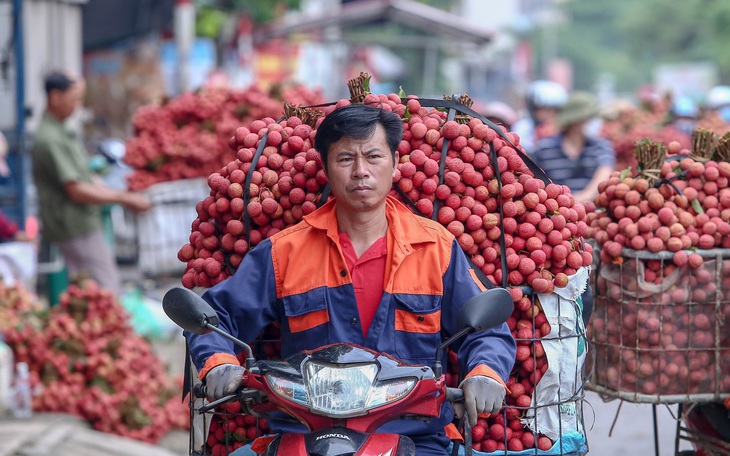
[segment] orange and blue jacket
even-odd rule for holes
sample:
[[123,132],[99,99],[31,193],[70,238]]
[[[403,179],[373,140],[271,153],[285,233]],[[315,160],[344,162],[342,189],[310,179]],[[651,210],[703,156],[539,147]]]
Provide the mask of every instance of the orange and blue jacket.
[[[458,332],[457,317],[462,306],[468,299],[484,290],[454,236],[439,223],[414,214],[394,198],[388,197],[386,201],[388,228],[386,236],[387,252],[383,296],[367,334],[363,336],[353,285],[339,242],[335,198],[305,217],[302,222],[273,235],[248,252],[234,276],[207,291],[202,297],[218,312],[221,329],[243,340],[254,340],[266,326],[275,321],[280,322],[282,358],[332,343],[352,343],[392,355],[408,363],[432,365],[439,345],[450,335]],[[494,329],[468,336],[457,347],[461,371],[474,375],[486,375],[504,384],[514,364],[516,346],[507,324]],[[199,335],[185,333],[201,380],[211,368],[224,363],[238,363],[232,342],[214,333]],[[383,427],[382,431],[410,435],[430,433],[443,429],[453,418],[451,406],[447,403],[441,417],[429,423],[411,420],[397,420]]]

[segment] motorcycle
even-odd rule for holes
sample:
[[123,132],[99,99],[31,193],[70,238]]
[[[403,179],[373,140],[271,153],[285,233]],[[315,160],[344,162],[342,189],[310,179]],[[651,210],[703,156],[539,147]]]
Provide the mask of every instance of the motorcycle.
[[[314,454],[322,456],[352,455],[363,456],[395,456],[415,454],[415,445],[411,439],[404,435],[376,433],[377,429],[389,421],[401,418],[427,420],[439,416],[444,401],[463,402],[463,390],[446,386],[441,357],[445,347],[470,333],[487,330],[506,322],[513,310],[513,302],[509,292],[500,288],[490,289],[470,299],[463,307],[459,316],[459,331],[440,345],[433,366],[407,364],[390,355],[352,344],[339,343],[300,353],[281,361],[255,360],[250,346],[218,328],[218,315],[202,298],[188,289],[174,288],[166,293],[163,299],[163,308],[168,317],[183,329],[196,334],[215,332],[239,345],[246,352],[245,371],[241,387],[235,393],[200,407],[197,412],[204,413],[230,401],[240,401],[244,413],[263,418],[273,411],[284,412],[306,426],[309,432],[305,434],[286,433],[273,436],[264,454],[269,456]],[[196,396],[205,397],[205,385],[198,382],[193,390]],[[471,450],[471,431],[467,428],[464,439],[467,452]]]
[[684,456],[719,456],[730,455],[730,410],[721,403],[697,403],[687,404],[685,410],[680,409],[682,426],[678,429],[682,439],[690,441],[695,451],[684,451],[678,454]]

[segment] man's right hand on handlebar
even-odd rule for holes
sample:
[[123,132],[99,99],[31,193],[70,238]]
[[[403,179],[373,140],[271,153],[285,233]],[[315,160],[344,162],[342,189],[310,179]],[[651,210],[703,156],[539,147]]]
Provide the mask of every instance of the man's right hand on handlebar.
[[223,364],[213,368],[206,374],[205,379],[207,396],[211,400],[216,400],[234,393],[240,386],[245,370],[242,366],[231,364]]
[[454,408],[455,414],[460,418],[463,414],[464,409],[467,411],[469,420],[471,426],[476,426],[479,413],[488,413],[492,414],[496,413],[501,409],[506,393],[505,387],[493,379],[485,376],[475,375],[475,376],[467,378],[461,383],[460,387],[463,391],[464,400],[464,404],[454,404]]

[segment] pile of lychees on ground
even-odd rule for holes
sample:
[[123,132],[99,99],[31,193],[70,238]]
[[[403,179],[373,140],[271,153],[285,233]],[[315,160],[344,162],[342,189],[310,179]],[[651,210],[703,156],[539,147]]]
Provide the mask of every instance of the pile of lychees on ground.
[[126,312],[111,292],[101,288],[91,280],[77,285],[73,284],[60,298],[60,304],[49,309],[44,308],[35,296],[19,284],[8,286],[0,281],[0,332],[11,349],[16,362],[25,362],[29,365],[34,410],[40,412],[59,412],[73,414],[88,420],[95,429],[148,442],[156,442],[173,428],[187,428],[189,424],[189,410],[181,400],[182,380],[169,377],[162,361],[157,357],[148,341],[134,332]]

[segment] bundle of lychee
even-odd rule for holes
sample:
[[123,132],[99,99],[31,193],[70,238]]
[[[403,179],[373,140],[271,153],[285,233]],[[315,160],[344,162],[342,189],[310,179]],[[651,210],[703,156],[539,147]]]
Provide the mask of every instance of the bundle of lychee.
[[1,332],[13,352],[16,361],[28,363],[34,392],[33,407],[35,411],[69,413],[87,419],[95,429],[154,443],[174,427],[187,428],[189,411],[179,398],[183,381],[174,381],[167,376],[162,362],[153,352],[149,343],[134,332],[128,323],[128,317],[111,292],[100,288],[92,280],[80,285],[72,285],[60,298],[60,304],[45,312],[40,305],[28,304],[28,297],[33,302],[32,296],[21,291],[0,289]]
[[[674,252],[673,261],[676,266],[685,266],[693,249],[730,248],[730,189],[728,185],[730,176],[730,163],[703,158],[680,146],[676,141],[665,146],[661,143],[643,142],[637,145],[637,154],[650,154],[654,163],[643,166],[641,171],[626,170],[613,172],[609,179],[599,184],[599,192],[594,201],[595,210],[588,214],[589,229],[588,237],[595,239],[601,247],[601,258],[606,264],[621,256],[621,250],[625,247],[635,250],[644,250],[655,253],[665,251]],[[692,256],[691,265],[695,268],[702,267],[701,255]]]
[[[567,187],[548,182],[536,176],[525,163],[516,134],[495,130],[475,116],[464,123],[448,119],[445,110],[424,108],[416,97],[403,99],[397,94],[383,95],[367,94],[362,102],[396,112],[403,120],[404,137],[398,148],[400,158],[392,192],[398,198],[410,201],[419,214],[438,220],[456,236],[461,246],[478,268],[496,285],[528,286],[538,292],[551,292],[554,286],[565,286],[565,277],[591,262],[591,247],[582,242],[586,229],[584,205],[576,202]],[[322,191],[327,183],[318,152],[313,148],[316,126],[323,119],[310,111],[300,111],[279,122],[270,117],[253,121],[246,127],[239,127],[229,141],[230,148],[236,151],[236,159],[209,175],[210,196],[196,204],[197,218],[193,221],[190,242],[180,249],[178,256],[187,266],[182,283],[187,287],[209,287],[230,276],[250,248],[279,231],[298,222],[322,202]],[[352,101],[344,99],[324,109],[323,115]],[[510,288],[516,301],[523,295],[519,288]],[[310,122],[303,123],[301,116],[308,116]],[[504,256],[499,244],[504,241]]]
[[679,395],[730,392],[730,334],[722,330],[721,322],[730,316],[730,303],[723,298],[730,289],[730,256],[725,250],[730,244],[730,164],[727,159],[723,140],[706,131],[695,131],[693,150],[683,149],[674,141],[667,146],[646,141],[637,145],[636,153],[642,168],[640,172],[615,172],[608,181],[601,183],[595,202],[598,209],[588,214],[590,226],[588,235],[599,244],[601,267],[597,279],[596,306],[589,332],[597,348],[594,383],[611,389],[644,394]]
[[26,323],[29,327],[40,326],[38,316],[44,308],[40,301],[21,283],[16,283],[12,285],[8,285],[0,277],[0,335],[14,328],[22,327]]
[[[239,402],[229,402],[216,408],[210,417],[210,426],[207,438],[205,442],[205,454],[216,455],[227,455],[234,450],[265,434],[270,433],[268,422],[265,418],[259,418],[243,413]],[[274,323],[265,328],[258,339],[249,343],[257,360],[272,359],[280,359],[281,345],[281,336],[278,324]],[[242,365],[245,360],[245,355],[242,351],[238,356],[239,361]]]
[[228,149],[227,140],[238,126],[267,116],[278,117],[282,114],[282,101],[287,100],[299,104],[315,104],[322,101],[321,92],[299,85],[294,85],[264,90],[256,86],[240,89],[217,87],[205,88],[193,93],[185,93],[162,104],[144,106],[136,111],[132,120],[134,132],[127,142],[124,161],[135,169],[128,177],[129,189],[140,190],[160,182],[207,176],[227,162],[235,158],[235,152]]
[[[584,205],[576,202],[567,187],[551,183],[544,176],[536,175],[519,146],[519,137],[483,120],[460,100],[423,100],[403,94],[376,95],[363,90],[352,90],[352,100],[343,99],[321,110],[295,109],[280,123],[265,117],[237,130],[229,143],[237,158],[209,176],[210,195],[196,205],[197,217],[192,223],[191,241],[180,249],[177,257],[188,265],[182,279],[184,287],[212,286],[231,276],[248,250],[275,233],[298,222],[324,201],[323,192],[327,182],[318,153],[312,148],[318,123],[335,108],[355,102],[361,102],[394,112],[403,119],[403,139],[398,147],[400,159],[394,181],[393,195],[405,202],[417,213],[437,220],[453,233],[471,261],[493,284],[508,287],[517,306],[509,327],[517,338],[524,338],[511,384],[523,385],[515,389],[515,404],[529,406],[534,385],[547,368],[544,354],[534,342],[549,332],[549,325],[538,303],[521,288],[528,285],[534,292],[551,293],[555,287],[566,286],[569,275],[592,262],[591,247],[583,242],[582,236],[587,230]],[[453,110],[439,108],[458,105],[461,111]],[[510,418],[519,420],[520,411]],[[504,439],[501,443],[506,446],[511,439]]]
[[262,435],[271,433],[268,424],[268,420],[264,418],[257,418],[252,415],[242,413],[240,402],[233,401],[220,406],[212,416],[206,443],[206,454],[214,456],[226,456],[233,451],[249,443]]
[[673,141],[679,142],[682,148],[689,148],[691,144],[691,139],[690,135],[679,130],[670,124],[666,125],[666,120],[669,116],[668,105],[659,105],[650,110],[643,108],[619,114],[614,118],[605,120],[602,127],[601,136],[607,138],[612,144],[616,155],[617,169],[624,169],[630,166],[635,167],[637,163],[634,154],[635,143],[647,139],[653,142],[666,143]]
[[[555,443],[546,436],[532,431],[523,424],[523,419],[535,415],[535,406],[531,403],[536,387],[548,369],[547,358],[540,339],[550,333],[551,329],[545,314],[534,296],[523,295],[516,303],[514,311],[507,323],[517,343],[517,348],[515,366],[507,382],[509,392],[505,399],[507,406],[497,414],[485,418],[481,416],[471,431],[473,449],[489,453],[496,451],[519,451],[529,449],[550,450]],[[458,358],[454,352],[449,351],[449,361],[447,379],[453,382],[450,386],[456,387],[459,382]]]

